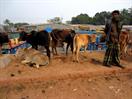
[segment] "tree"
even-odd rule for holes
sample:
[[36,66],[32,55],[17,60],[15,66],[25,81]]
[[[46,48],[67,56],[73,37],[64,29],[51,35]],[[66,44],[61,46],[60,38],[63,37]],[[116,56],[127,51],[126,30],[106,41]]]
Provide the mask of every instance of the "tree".
[[75,17],[72,17],[71,23],[74,24],[79,24],[79,20]]
[[71,23],[74,24],[86,24],[90,23],[91,18],[86,14],[81,14],[75,17],[72,17],[72,19]]
[[71,21],[66,21],[66,24],[71,24]]
[[57,24],[62,24],[62,22],[63,18],[59,17],[55,17],[55,18],[47,20],[48,23]]
[[5,26],[4,27],[5,31],[9,31],[7,32],[13,31],[14,27],[14,24],[8,19],[7,18],[4,22]]
[[130,18],[129,25],[132,25],[132,7],[128,9],[129,15],[130,13]]
[[124,25],[126,25],[130,23],[130,19],[131,19],[127,9],[123,9],[121,12],[121,19]]
[[93,22],[92,20],[93,24],[98,25],[104,25],[106,20],[110,18],[110,12],[103,11],[103,12],[98,13],[97,12],[93,18]]
[[4,22],[5,25],[9,25],[10,24],[10,20],[8,19],[7,18]]
[[72,19],[71,23],[74,24],[95,24],[96,25],[105,24],[105,19],[108,19],[110,17],[110,13],[105,11],[104,12],[98,13],[97,12],[93,18],[88,16],[87,14],[81,14],[75,17],[72,17]]
[[[95,17],[90,17],[86,14],[82,14],[75,16],[77,17],[72,17],[71,22],[71,24],[87,24],[100,25],[104,25],[106,21],[106,20],[110,19],[111,15],[111,12],[110,12],[103,11],[99,13],[98,11],[94,16]],[[132,7],[128,9],[124,9],[120,11],[121,15],[121,19],[122,23],[124,23],[126,25],[132,25]]]
[[5,25],[10,25],[8,26],[13,27],[15,25],[8,19],[7,18],[4,22]]

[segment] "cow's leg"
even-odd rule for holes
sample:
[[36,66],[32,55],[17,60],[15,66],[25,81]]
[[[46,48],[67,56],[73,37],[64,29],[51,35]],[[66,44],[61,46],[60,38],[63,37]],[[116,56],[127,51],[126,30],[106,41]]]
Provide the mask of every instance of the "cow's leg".
[[37,50],[38,50],[38,46],[33,44],[32,47],[33,48]]
[[79,58],[80,46],[77,46],[76,55],[76,61],[79,62]]
[[55,51],[56,55],[58,55],[57,51],[57,47],[55,47]]
[[52,50],[53,55],[58,55],[56,47],[53,47]]
[[57,48],[57,42],[53,41],[52,42],[52,51],[53,55],[57,55],[57,51],[56,46]]
[[54,48],[52,46],[52,52],[54,56]]
[[75,49],[73,52],[73,61],[76,62],[76,57],[77,51]]
[[122,53],[122,57],[120,58],[124,59],[125,57],[125,47],[123,45]]
[[0,44],[0,54],[2,54],[2,44]]
[[128,50],[128,46],[126,44],[124,49],[125,57],[129,54],[127,52]]
[[38,45],[35,45],[35,49],[38,50]]
[[72,54],[73,52],[73,43],[71,43],[70,45],[71,49]]
[[77,62],[77,53],[78,45],[77,41],[72,42],[74,43],[73,46],[73,61],[76,62]]
[[54,48],[55,44],[53,40],[52,41],[52,52],[54,56]]
[[76,45],[73,52],[74,54],[74,58],[75,60],[73,61],[78,62],[79,62],[79,56],[80,46],[78,45]]
[[39,68],[39,64],[36,64],[35,66],[38,70]]
[[126,50],[126,55],[129,55],[130,49],[128,48],[128,44]]
[[85,45],[84,47],[84,51],[85,53],[87,49],[87,45]]
[[122,43],[121,55],[120,53],[121,57],[120,55],[121,59],[124,59],[126,55],[126,45],[125,44],[123,45]]
[[58,42],[55,42],[55,51],[56,55],[58,55],[57,50],[57,48]]
[[73,53],[73,60],[75,63],[76,59],[76,46],[74,46]]
[[122,60],[122,54],[123,50],[122,52],[123,48],[121,42],[120,44],[120,57]]
[[52,42],[52,52],[54,56],[54,47]]
[[26,59],[20,62],[23,64],[26,64],[32,62],[28,59]]
[[68,49],[70,45],[71,44],[67,43],[66,51],[66,55],[68,55]]
[[62,48],[64,52],[65,50],[65,45],[62,41]]
[[51,59],[49,46],[45,46],[48,58],[49,58],[49,61]]

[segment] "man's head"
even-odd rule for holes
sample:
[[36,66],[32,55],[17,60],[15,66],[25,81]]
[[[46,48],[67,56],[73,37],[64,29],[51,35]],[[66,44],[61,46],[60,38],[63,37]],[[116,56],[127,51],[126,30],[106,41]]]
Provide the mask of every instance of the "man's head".
[[112,13],[112,19],[117,22],[120,20],[120,12],[118,10],[114,10]]

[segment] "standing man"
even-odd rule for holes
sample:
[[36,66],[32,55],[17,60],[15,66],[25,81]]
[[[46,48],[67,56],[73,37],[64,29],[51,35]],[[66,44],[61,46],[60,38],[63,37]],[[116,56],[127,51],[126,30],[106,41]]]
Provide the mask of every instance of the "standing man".
[[120,48],[119,41],[119,37],[122,27],[121,23],[120,22],[120,12],[117,10],[116,10],[112,12],[112,19],[106,24],[105,28],[105,32],[107,36],[106,35],[107,45],[108,47],[105,54],[103,64],[104,66],[111,67],[111,65],[117,66],[123,68],[124,68],[120,63],[120,55],[119,57],[120,53]]

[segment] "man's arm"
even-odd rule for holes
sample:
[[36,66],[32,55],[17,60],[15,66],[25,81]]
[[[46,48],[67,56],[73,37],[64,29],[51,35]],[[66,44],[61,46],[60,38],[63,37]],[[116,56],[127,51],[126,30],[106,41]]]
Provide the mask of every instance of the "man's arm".
[[119,35],[120,35],[123,25],[123,23],[121,21],[118,26],[118,31]]
[[110,20],[108,20],[105,26],[105,27],[104,31],[107,36],[108,33],[110,28],[110,24],[111,24]]

